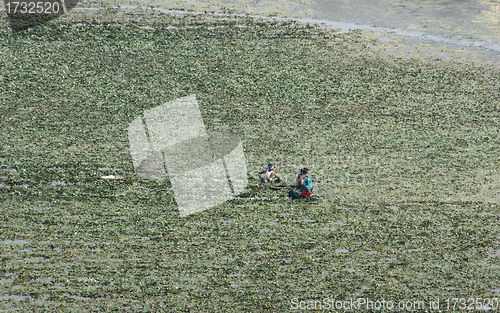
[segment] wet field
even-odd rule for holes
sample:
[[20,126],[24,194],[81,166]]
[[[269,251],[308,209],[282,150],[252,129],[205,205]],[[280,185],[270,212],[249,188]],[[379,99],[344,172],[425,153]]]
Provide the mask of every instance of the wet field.
[[[437,298],[499,298],[500,262],[498,143],[498,71],[486,63],[466,64],[428,57],[390,56],[396,45],[362,33],[322,29],[306,24],[236,16],[167,14],[154,10],[108,8],[94,11],[76,10],[74,15],[20,35],[0,33],[2,65],[1,97],[0,204],[0,308],[4,310],[32,310],[241,311],[288,311],[294,300],[365,298],[428,302]],[[130,121],[152,107],[188,94],[196,94],[207,130],[235,132],[242,139],[250,178],[246,191],[232,200],[203,212],[180,219],[169,181],[149,180],[134,175],[126,131]],[[308,165],[315,189],[325,195],[319,202],[290,201],[286,191],[275,191],[258,183],[257,171],[270,162],[276,163],[276,171],[288,182],[293,182],[299,168]]]
[[365,34],[382,41],[388,41],[394,43],[391,53],[400,56],[424,57],[429,56],[465,62],[478,62],[485,61],[498,67],[500,66],[500,4],[497,0],[457,1],[386,0],[377,2],[362,0],[348,1],[312,0],[290,1],[255,1],[245,0],[213,2],[176,0],[164,1],[132,1],[109,2],[80,4],[80,7],[101,7],[118,6],[151,7],[157,10],[173,10],[238,14],[279,18],[290,18],[312,23],[322,23],[328,27],[341,29],[347,31],[351,29],[365,29]]

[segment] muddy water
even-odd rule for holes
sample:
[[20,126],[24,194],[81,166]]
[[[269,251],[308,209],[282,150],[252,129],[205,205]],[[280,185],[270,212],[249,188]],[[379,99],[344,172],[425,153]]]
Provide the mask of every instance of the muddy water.
[[423,33],[440,37],[451,38],[471,39],[475,41],[482,41],[486,43],[499,43],[500,37],[500,1],[470,0],[453,1],[439,0],[433,1],[409,0],[387,0],[381,1],[351,0],[347,1],[315,0],[313,17],[333,21],[341,21],[380,27],[396,28],[423,32]]
[[384,34],[392,32],[406,41],[400,46],[401,50],[412,50],[408,48],[420,47],[421,52],[438,54],[441,58],[456,59],[462,57],[475,58],[488,61],[500,67],[500,1],[472,0],[449,1],[393,0],[376,1],[358,0],[316,0],[312,7],[312,12],[307,17],[328,21],[333,21],[353,24],[352,28],[359,28]]

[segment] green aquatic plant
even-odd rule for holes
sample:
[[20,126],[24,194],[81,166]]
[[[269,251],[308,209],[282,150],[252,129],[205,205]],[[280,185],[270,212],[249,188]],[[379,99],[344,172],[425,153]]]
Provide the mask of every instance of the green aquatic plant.
[[[90,17],[83,11],[21,34],[0,33],[2,70],[0,84],[1,103],[0,198],[0,298],[0,308],[53,311],[62,309],[169,311],[282,311],[290,309],[291,300],[358,297],[429,302],[439,297],[498,297],[499,231],[498,204],[485,204],[481,195],[494,200],[495,170],[498,166],[498,70],[436,60],[392,58],[367,47],[380,44],[358,32],[338,33],[296,23],[232,17],[230,21],[205,15],[174,16],[146,11],[115,10]],[[196,93],[207,130],[236,132],[243,141],[249,167],[249,186],[242,196],[200,213],[180,219],[169,182],[147,180],[133,174],[126,129],[132,119],[163,102]],[[318,203],[286,200],[286,192],[272,190],[258,183],[257,169],[270,162],[277,163],[277,172],[288,181],[294,181],[298,169],[308,164],[315,188],[326,194]],[[101,179],[110,174],[121,179]]]

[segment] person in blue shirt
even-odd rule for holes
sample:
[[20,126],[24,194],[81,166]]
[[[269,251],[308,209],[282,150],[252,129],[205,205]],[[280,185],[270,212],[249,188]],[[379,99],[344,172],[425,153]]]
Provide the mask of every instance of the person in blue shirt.
[[313,195],[315,195],[312,191],[313,188],[312,181],[310,178],[306,178],[304,181],[304,182],[300,188],[301,192],[300,197],[303,198],[309,198]]

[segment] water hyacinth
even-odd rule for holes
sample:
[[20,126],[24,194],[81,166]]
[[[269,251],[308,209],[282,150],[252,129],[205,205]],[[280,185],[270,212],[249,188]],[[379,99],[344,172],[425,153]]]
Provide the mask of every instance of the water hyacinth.
[[[360,296],[373,299],[427,301],[450,297],[498,297],[499,223],[496,185],[498,173],[498,70],[430,59],[398,59],[384,54],[384,45],[358,32],[338,33],[292,22],[280,22],[232,16],[230,20],[207,15],[174,16],[140,9],[76,13],[21,34],[0,33],[2,66],[0,88],[2,122],[0,160],[0,247],[1,251],[0,308],[51,311],[61,308],[108,310],[225,311],[229,306],[235,310],[288,311],[291,299],[346,298]],[[237,198],[206,211],[180,219],[169,181],[146,180],[134,174],[125,130],[132,119],[159,104],[191,94],[197,95],[207,131],[238,133],[244,144],[250,178],[247,190]],[[286,182],[293,182],[299,169],[307,165],[315,189],[325,194],[317,203],[287,200],[285,191],[275,191],[258,182],[257,169],[272,161]]]

